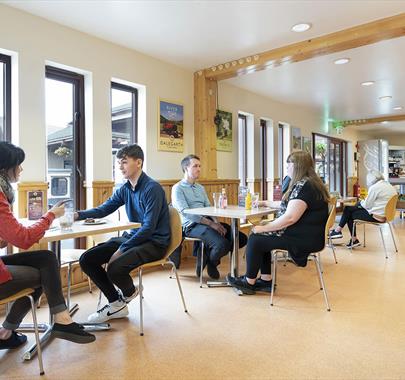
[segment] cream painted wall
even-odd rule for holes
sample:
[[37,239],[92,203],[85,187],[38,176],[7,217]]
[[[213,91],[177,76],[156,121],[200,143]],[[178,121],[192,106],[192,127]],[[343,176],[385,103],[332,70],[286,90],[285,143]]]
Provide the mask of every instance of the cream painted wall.
[[[15,52],[18,59],[18,97],[19,118],[13,120],[14,141],[20,144],[27,154],[22,181],[44,181],[46,176],[45,95],[45,63],[50,62],[68,66],[86,75],[86,140],[87,154],[92,156],[96,164],[87,167],[87,180],[107,180],[111,178],[111,157],[109,153],[111,145],[110,85],[111,78],[117,78],[144,86],[145,90],[143,125],[138,126],[144,129],[142,145],[146,153],[146,171],[155,178],[165,179],[176,178],[180,176],[179,162],[184,155],[194,151],[193,115],[193,73],[139,53],[9,7],[0,4],[0,49],[5,49]],[[157,151],[158,105],[159,97],[184,103],[185,140],[184,153],[167,153]]]
[[[254,138],[255,145],[253,150],[255,153],[254,174],[255,178],[260,178],[260,139],[259,132],[260,118],[271,119],[274,123],[273,131],[274,151],[274,159],[273,163],[274,177],[277,177],[278,169],[277,156],[278,158],[278,122],[288,123],[292,127],[297,127],[301,129],[301,135],[311,137],[311,133],[315,132],[339,138],[351,142],[355,144],[357,140],[369,138],[367,134],[358,132],[352,128],[346,128],[341,135],[337,135],[335,131],[323,123],[323,115],[312,110],[304,107],[277,102],[273,100],[228,84],[225,82],[219,82],[219,109],[232,112],[233,116],[233,131],[234,135],[233,148],[233,152],[217,152],[218,172],[218,178],[237,178],[238,147],[237,140],[237,116],[239,111],[254,115],[255,139]],[[349,176],[352,176],[354,168],[352,157],[349,166]],[[250,179],[253,173],[248,173]]]

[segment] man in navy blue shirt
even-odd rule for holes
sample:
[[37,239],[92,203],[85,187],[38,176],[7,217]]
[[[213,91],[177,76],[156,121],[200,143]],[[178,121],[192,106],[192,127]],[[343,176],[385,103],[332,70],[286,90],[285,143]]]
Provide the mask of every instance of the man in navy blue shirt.
[[[114,193],[108,200],[98,207],[88,210],[75,213],[75,219],[80,220],[88,218],[102,218],[112,213],[124,204],[129,221],[141,223],[141,228],[132,230],[121,237],[111,239],[86,251],[80,258],[80,265],[82,269],[100,289],[108,300],[108,304],[88,317],[88,321],[101,323],[111,319],[124,317],[128,315],[128,309],[127,304],[139,294],[139,290],[133,283],[130,272],[141,265],[150,262],[163,258],[170,241],[170,224],[168,208],[164,191],[161,185],[146,175],[142,170],[144,155],[142,150],[136,143],[122,148],[117,153],[118,164],[123,176],[128,181]],[[102,266],[107,263],[107,270]]]

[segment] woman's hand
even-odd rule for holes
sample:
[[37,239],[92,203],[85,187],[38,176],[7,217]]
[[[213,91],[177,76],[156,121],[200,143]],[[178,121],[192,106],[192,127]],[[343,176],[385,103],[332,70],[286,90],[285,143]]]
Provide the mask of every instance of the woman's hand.
[[53,206],[53,207],[48,211],[51,212],[55,215],[55,218],[58,218],[64,215],[65,211],[65,207],[63,203],[58,202],[58,203]]

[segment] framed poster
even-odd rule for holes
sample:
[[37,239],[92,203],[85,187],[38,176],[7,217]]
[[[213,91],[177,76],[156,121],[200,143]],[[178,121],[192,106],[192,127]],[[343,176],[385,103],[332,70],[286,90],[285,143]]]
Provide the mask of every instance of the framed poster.
[[217,151],[221,151],[232,152],[232,113],[225,111],[217,110],[217,115],[219,116],[220,120],[219,124],[216,127],[216,147]]
[[302,150],[307,152],[312,155],[312,138],[310,137],[302,137]]
[[301,132],[300,128],[298,128],[292,127],[291,130],[291,142],[292,151],[301,150]]
[[31,220],[36,220],[40,219],[43,214],[44,202],[44,195],[43,191],[28,191],[27,196],[27,207],[28,219]]
[[162,151],[177,152],[183,152],[184,146],[183,134],[184,126],[184,105],[160,99],[159,102],[159,118],[158,141],[158,150]]

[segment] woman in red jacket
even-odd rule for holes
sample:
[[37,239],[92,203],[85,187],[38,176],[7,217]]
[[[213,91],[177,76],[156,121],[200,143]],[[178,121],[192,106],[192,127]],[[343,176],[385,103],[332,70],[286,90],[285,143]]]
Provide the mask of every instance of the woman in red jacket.
[[[62,291],[59,269],[55,255],[49,251],[44,250],[3,256],[0,259],[0,299],[6,298],[26,288],[35,288],[34,299],[37,300],[44,290],[54,320],[52,336],[78,343],[89,343],[95,340],[95,336],[84,331],[83,327],[72,320],[67,310]],[[18,222],[11,211],[11,205],[14,200],[14,192],[10,183],[17,182],[22,171],[21,165],[25,158],[24,150],[9,143],[2,141],[0,145],[0,247],[4,248],[9,243],[19,248],[27,249],[42,238],[54,219],[64,214],[64,206],[58,204],[53,207],[34,224],[29,227],[25,227]],[[30,303],[27,296],[14,302],[0,330],[0,350],[18,347],[26,342],[27,336],[15,332],[30,308]]]

